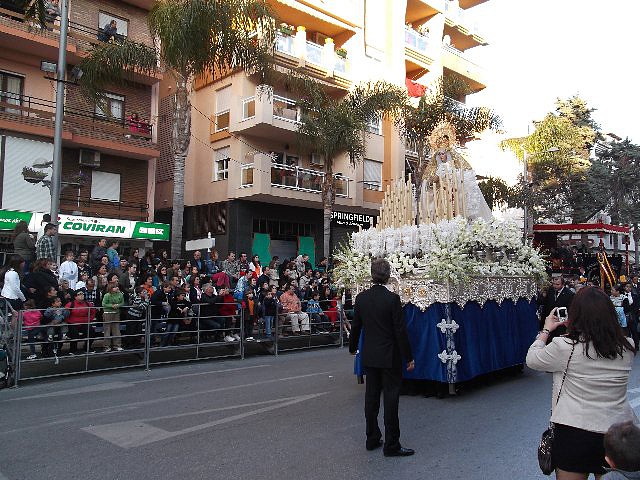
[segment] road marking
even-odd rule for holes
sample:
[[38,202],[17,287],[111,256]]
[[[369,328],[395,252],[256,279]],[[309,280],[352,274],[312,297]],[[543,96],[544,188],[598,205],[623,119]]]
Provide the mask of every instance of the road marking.
[[[133,410],[137,408],[158,403],[213,393],[269,384],[274,383],[316,376],[327,375],[332,372],[318,372],[309,374],[273,379],[250,383],[217,388],[171,396],[142,401],[114,405],[83,411],[82,414],[75,415],[70,417],[67,413],[64,419],[51,421],[49,422],[10,430],[0,431],[0,435],[4,435],[56,426],[62,424],[73,423],[82,418],[88,418],[106,415],[125,410]],[[60,418],[60,414],[48,419]]]
[[[149,444],[203,430],[267,412],[286,407],[325,395],[330,392],[319,393],[271,400],[250,404],[232,406],[173,415],[94,426],[82,428],[82,430],[98,437],[124,449],[132,448]],[[248,406],[255,406],[269,404],[278,403],[227,417],[176,431],[170,431],[151,425],[146,422],[164,419],[176,418],[188,415],[193,415],[240,408]]]
[[36,399],[69,395],[76,395],[86,393],[100,392],[125,388],[131,387],[140,384],[151,382],[161,381],[187,377],[207,375],[219,373],[223,373],[260,368],[269,367],[272,365],[262,364],[260,365],[232,368],[226,369],[192,373],[188,374],[168,376],[128,382],[111,382],[72,389],[68,389],[59,391],[6,399],[3,401],[12,401]]

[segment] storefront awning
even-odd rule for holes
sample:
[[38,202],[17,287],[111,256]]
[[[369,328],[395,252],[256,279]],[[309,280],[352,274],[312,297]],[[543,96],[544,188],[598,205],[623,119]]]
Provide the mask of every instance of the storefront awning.
[[629,227],[627,226],[606,224],[601,222],[597,223],[564,224],[537,224],[533,226],[534,232],[545,233],[572,234],[570,233],[608,233],[629,235]]

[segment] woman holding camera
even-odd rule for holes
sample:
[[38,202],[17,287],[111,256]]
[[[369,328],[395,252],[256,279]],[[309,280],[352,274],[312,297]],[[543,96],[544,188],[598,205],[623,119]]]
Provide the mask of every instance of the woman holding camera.
[[[591,472],[598,478],[605,473],[605,465],[603,441],[604,433],[614,423],[637,419],[627,400],[628,379],[633,363],[635,350],[632,340],[626,338],[619,324],[615,309],[607,294],[595,287],[584,287],[574,298],[568,311],[568,319],[559,319],[556,307],[544,321],[544,327],[528,351],[526,363],[532,369],[553,373],[553,388],[551,421],[554,425],[554,439],[552,445],[552,458],[557,480],[587,479]],[[549,335],[560,326],[567,326],[567,335],[555,338],[546,346]]]

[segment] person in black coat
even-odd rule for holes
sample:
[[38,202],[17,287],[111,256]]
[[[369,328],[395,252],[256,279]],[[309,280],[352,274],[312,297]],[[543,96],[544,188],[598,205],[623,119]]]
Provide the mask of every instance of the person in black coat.
[[399,396],[402,379],[402,359],[407,360],[407,371],[412,371],[415,367],[399,296],[389,291],[384,285],[388,282],[390,275],[390,265],[385,259],[374,259],[371,264],[371,271],[373,286],[359,294],[356,298],[349,350],[353,355],[357,352],[361,331],[365,330],[362,349],[360,353],[366,376],[365,411],[366,425],[366,449],[373,450],[382,446],[382,436],[377,420],[380,404],[380,394],[384,391],[384,413],[385,435],[383,452],[385,456],[411,456],[415,451],[401,446],[398,413]]

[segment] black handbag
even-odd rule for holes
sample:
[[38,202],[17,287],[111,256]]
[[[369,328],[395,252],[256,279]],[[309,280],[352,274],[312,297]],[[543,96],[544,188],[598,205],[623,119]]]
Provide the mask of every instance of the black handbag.
[[[554,434],[555,424],[550,421],[549,428],[544,431],[541,438],[538,449],[538,460],[540,469],[544,475],[550,475],[555,469],[552,456],[552,448],[554,440]],[[555,404],[556,404],[557,406],[567,373],[569,364],[573,355],[575,348],[575,344],[574,344],[569,357]]]

